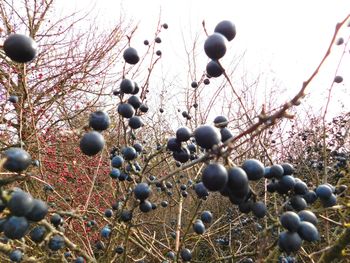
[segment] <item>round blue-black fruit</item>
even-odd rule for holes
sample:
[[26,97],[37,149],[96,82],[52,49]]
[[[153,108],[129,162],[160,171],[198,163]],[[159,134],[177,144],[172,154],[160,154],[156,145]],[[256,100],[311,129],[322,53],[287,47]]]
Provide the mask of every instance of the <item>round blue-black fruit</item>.
[[29,234],[30,238],[35,242],[38,243],[44,240],[44,239],[46,232],[46,228],[43,226],[37,226],[31,230]]
[[206,71],[208,75],[215,78],[221,76],[223,73],[223,69],[220,64],[216,61],[215,60],[211,60],[207,65],[206,67]]
[[125,160],[129,161],[135,159],[137,157],[137,153],[135,149],[132,147],[131,146],[127,146],[122,149],[122,154]]
[[247,161],[246,159],[242,165],[242,168],[246,173],[248,177],[249,180],[258,180],[263,177],[264,177],[265,171],[264,165],[259,161],[255,159],[248,159]]
[[221,58],[225,55],[226,51],[226,47],[225,38],[222,34],[216,33],[214,33],[207,38],[204,44],[204,48],[206,55],[210,58],[214,60],[217,60]]
[[186,248],[183,248],[180,253],[181,259],[186,262],[187,261],[191,261],[192,258],[192,254],[190,250]]
[[131,64],[133,65],[138,63],[140,59],[136,49],[132,47],[128,47],[127,50],[126,48],[123,54],[123,57],[126,62],[126,63]]
[[86,155],[91,156],[95,155],[100,152],[103,148],[105,144],[105,142],[104,138],[100,133],[95,131],[91,131],[91,132],[86,133],[82,138],[80,142],[80,148],[82,152]]
[[140,200],[142,201],[146,199],[150,196],[151,192],[151,190],[148,184],[146,183],[140,183],[135,187],[134,192],[135,198]]
[[319,240],[319,233],[317,229],[314,224],[311,223],[306,221],[302,221],[298,229],[298,233],[301,238],[309,242],[313,242]]
[[195,129],[194,133],[195,139],[198,145],[206,149],[210,149],[215,145],[219,144],[221,141],[221,135],[219,131],[215,127],[208,125],[202,125]]
[[33,209],[34,205],[34,200],[32,196],[30,194],[23,191],[14,191],[11,195],[9,200],[7,204],[7,206],[10,211],[12,215],[19,216],[25,216]]
[[35,41],[30,37],[20,34],[12,34],[4,41],[3,48],[4,50],[6,55],[12,60],[19,63],[26,63],[31,61],[36,57],[37,53],[37,45]]
[[287,211],[281,215],[280,220],[282,226],[291,232],[297,232],[301,221],[297,213],[291,211]]
[[226,168],[222,165],[218,163],[214,163],[210,164],[203,170],[202,175],[202,181],[205,187],[210,191],[218,191],[224,188],[228,180],[228,174]]
[[202,221],[198,219],[194,222],[193,227],[193,229],[195,233],[199,234],[203,234],[205,231],[205,227]]
[[[130,118],[135,114],[135,110],[133,106],[131,104],[127,103],[121,103],[120,105],[119,103],[117,110],[120,115],[125,118]],[[140,109],[142,112],[141,106]]]
[[21,172],[28,168],[32,161],[30,156],[29,153],[24,150],[23,149],[14,147],[15,148],[10,148],[3,152],[3,154],[6,159],[3,165],[4,169],[5,169],[11,172]]
[[65,246],[65,241],[63,237],[59,235],[55,235],[51,237],[49,241],[48,246],[52,251],[57,251]]
[[292,252],[296,252],[300,249],[302,244],[302,240],[297,232],[296,232],[285,231],[280,233],[278,241],[278,244],[281,250],[289,254]]
[[33,202],[33,206],[31,210],[26,216],[27,219],[34,222],[38,222],[45,218],[48,212],[48,207],[47,203],[39,199],[34,199]]
[[102,131],[108,129],[108,128],[110,125],[110,119],[107,113],[103,111],[97,111],[92,113],[91,113],[89,117],[89,126],[95,130],[98,131]]
[[224,21],[219,22],[216,26],[214,30],[214,32],[219,33],[225,36],[228,41],[229,41],[233,40],[236,35],[236,28],[234,24],[230,21],[226,20],[222,20]]
[[10,260],[13,262],[18,262],[22,261],[23,254],[21,250],[16,249],[12,251],[11,251],[9,255]]
[[20,239],[23,237],[24,237],[28,230],[29,226],[28,220],[24,217],[10,216],[6,221],[4,224],[3,229],[4,227],[4,232],[5,236],[11,239]]
[[201,218],[202,222],[209,224],[212,222],[213,216],[211,212],[209,211],[203,211],[201,214]]

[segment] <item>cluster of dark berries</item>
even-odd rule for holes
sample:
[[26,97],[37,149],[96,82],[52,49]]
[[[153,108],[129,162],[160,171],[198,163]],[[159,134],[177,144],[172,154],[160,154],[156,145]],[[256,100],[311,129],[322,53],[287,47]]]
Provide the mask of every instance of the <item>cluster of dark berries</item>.
[[312,212],[308,210],[301,210],[298,214],[292,211],[288,211],[282,214],[280,218],[280,222],[283,227],[287,230],[280,233],[278,240],[278,244],[281,250],[289,254],[292,252],[297,252],[301,247],[303,240],[310,242],[315,242],[320,239],[318,230],[317,230],[316,226],[318,222],[316,215]]
[[80,143],[80,148],[82,152],[86,155],[91,156],[95,155],[100,152],[103,148],[105,144],[105,141],[103,136],[101,132],[108,129],[110,125],[110,119],[107,113],[102,111],[97,111],[92,113],[91,112],[89,119],[89,126],[94,130],[89,132],[88,132],[81,138]]

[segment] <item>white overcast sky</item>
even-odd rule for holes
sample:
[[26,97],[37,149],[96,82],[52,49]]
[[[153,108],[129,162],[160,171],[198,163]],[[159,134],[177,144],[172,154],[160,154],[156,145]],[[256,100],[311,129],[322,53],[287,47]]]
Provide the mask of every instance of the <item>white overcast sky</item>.
[[[59,4],[68,9],[83,9],[95,4],[94,10],[106,21],[118,21],[120,13],[124,14],[126,19],[130,19],[139,24],[135,40],[142,44],[143,39],[152,38],[159,15],[161,9],[162,22],[169,23],[169,30],[162,32],[163,45],[163,56],[175,56],[180,57],[184,55],[181,31],[188,37],[202,31],[201,23],[205,19],[208,31],[212,32],[217,23],[225,19],[230,20],[236,25],[237,31],[236,37],[229,45],[228,56],[234,57],[246,51],[247,67],[251,67],[257,75],[261,72],[273,72],[285,87],[296,91],[318,64],[326,50],[333,34],[336,23],[344,18],[350,11],[350,0],[344,0],[244,0],[147,0],[58,0]],[[323,90],[328,88],[335,70],[335,63],[342,49],[337,47],[327,67],[328,78],[319,78],[324,85]],[[350,90],[344,86],[350,81],[346,81],[346,74],[350,79],[349,58],[343,62],[347,70],[339,69],[345,80],[342,89]],[[349,37],[349,27],[339,36]]]

